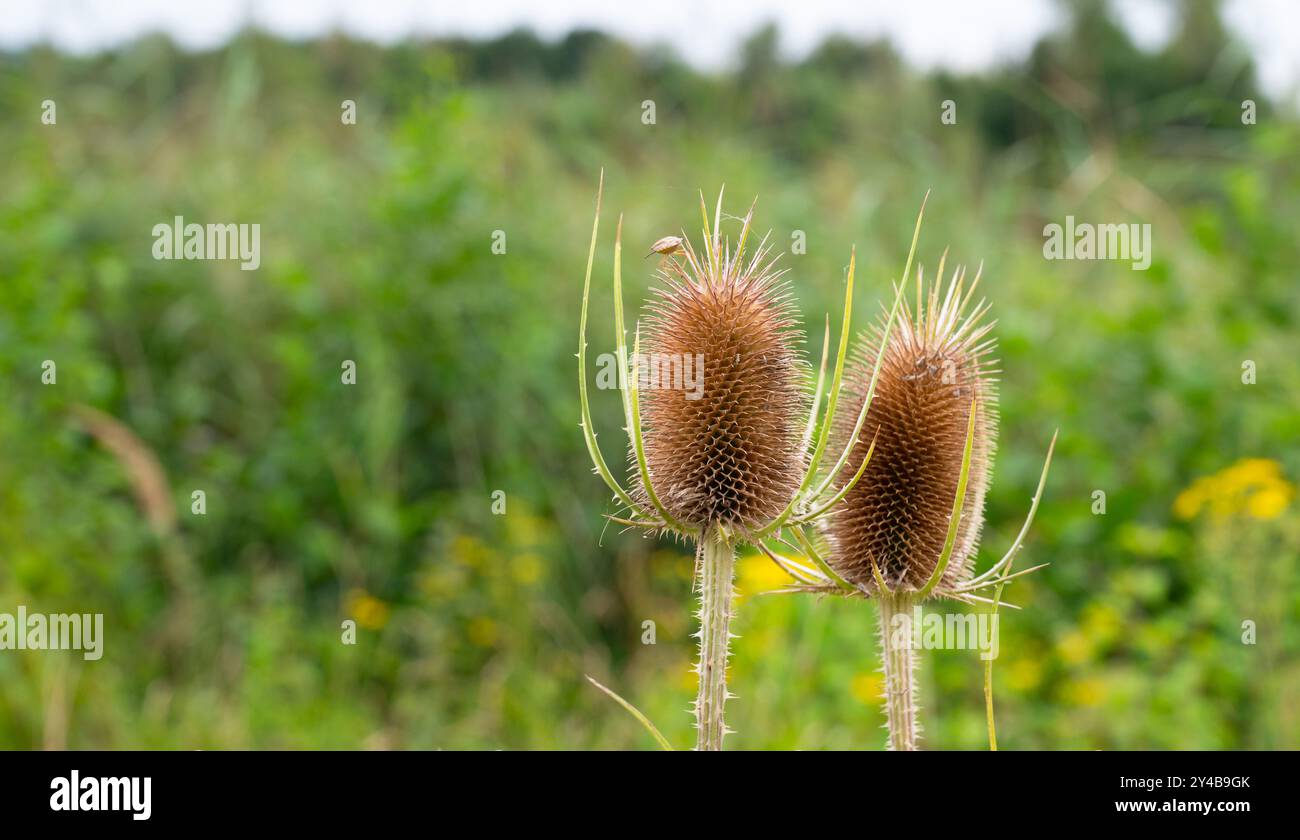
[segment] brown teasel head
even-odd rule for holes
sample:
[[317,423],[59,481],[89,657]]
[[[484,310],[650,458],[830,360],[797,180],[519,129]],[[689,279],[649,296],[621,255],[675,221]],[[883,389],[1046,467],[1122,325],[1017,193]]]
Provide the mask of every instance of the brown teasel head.
[[[873,435],[876,447],[862,477],[823,524],[832,550],[828,562],[840,576],[872,593],[878,590],[872,560],[890,592],[918,592],[924,588],[937,567],[946,540],[961,470],[972,402],[976,408],[971,460],[962,516],[950,560],[933,594],[942,595],[969,577],[983,522],[984,499],[996,445],[997,397],[993,358],[996,342],[988,334],[994,323],[979,323],[989,306],[982,300],[969,315],[964,313],[980,277],[963,291],[964,271],[957,269],[941,302],[938,283],[925,296],[919,272],[915,308],[904,300],[882,356],[875,392],[860,438],[842,474],[841,484],[858,471]],[[863,336],[854,354],[846,384],[845,405],[853,408],[839,413],[834,428],[842,446],[849,439],[866,396],[887,319],[883,318]]]
[[[653,489],[667,512],[681,523],[703,529],[717,525],[753,529],[766,524],[783,511],[800,485],[807,462],[801,444],[801,422],[810,407],[805,384],[807,369],[795,350],[802,339],[791,294],[765,240],[747,261],[743,252],[744,233],[735,253],[727,243],[721,248],[715,232],[712,249],[699,256],[684,235],[676,256],[665,260],[657,272],[658,284],[647,303],[634,372],[639,388],[644,447]],[[644,504],[647,490],[638,482],[633,494]]]

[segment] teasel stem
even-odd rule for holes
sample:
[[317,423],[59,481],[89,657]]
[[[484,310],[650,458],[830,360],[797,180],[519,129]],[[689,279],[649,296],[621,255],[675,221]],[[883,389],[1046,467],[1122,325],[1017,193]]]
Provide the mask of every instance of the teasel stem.
[[889,737],[888,748],[897,751],[913,751],[917,749],[918,733],[915,678],[917,660],[913,640],[913,598],[901,593],[887,595],[882,593],[878,599],[880,616],[881,654],[885,679],[885,704]]
[[729,654],[730,630],[734,596],[733,585],[735,553],[734,542],[719,528],[714,526],[703,535],[698,545],[699,559],[698,570],[700,606],[699,657],[697,668],[699,684],[695,710],[697,721],[697,751],[720,751],[725,733],[724,708],[728,695],[726,684],[726,671]]

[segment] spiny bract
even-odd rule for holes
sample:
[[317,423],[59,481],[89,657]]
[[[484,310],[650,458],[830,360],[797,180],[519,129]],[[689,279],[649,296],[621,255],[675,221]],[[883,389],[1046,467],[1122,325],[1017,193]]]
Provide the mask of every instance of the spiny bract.
[[[639,381],[647,380],[646,366],[659,374],[657,387],[641,389],[645,452],[653,486],[666,510],[677,520],[702,529],[718,525],[756,529],[780,514],[799,487],[805,465],[801,439],[801,419],[807,416],[808,398],[804,388],[805,368],[795,350],[803,335],[795,328],[795,308],[790,294],[765,241],[745,263],[742,244],[734,254],[728,245],[721,253],[716,239],[702,261],[684,236],[678,256],[666,259],[656,275],[661,283],[646,306],[646,329],[639,358]],[[702,389],[683,388],[672,367],[685,365],[702,379]],[[637,495],[646,498],[645,487],[637,486]]]
[[[877,435],[875,449],[864,475],[823,525],[832,549],[828,562],[845,579],[871,592],[877,590],[872,561],[891,592],[920,592],[935,571],[946,540],[962,464],[972,400],[976,411],[970,470],[961,520],[952,555],[934,594],[943,595],[968,578],[983,522],[984,498],[996,444],[997,396],[991,357],[996,341],[987,335],[994,323],[979,324],[988,307],[982,300],[968,316],[963,315],[979,276],[963,295],[963,272],[958,268],[941,304],[936,283],[925,301],[919,274],[915,310],[905,302],[882,358],[874,397],[861,435],[864,442]],[[854,354],[849,388],[854,409],[837,421],[837,436],[846,440],[852,431],[852,421],[863,404],[879,351],[884,319],[863,335]],[[852,476],[861,465],[867,446],[858,445],[844,473]]]

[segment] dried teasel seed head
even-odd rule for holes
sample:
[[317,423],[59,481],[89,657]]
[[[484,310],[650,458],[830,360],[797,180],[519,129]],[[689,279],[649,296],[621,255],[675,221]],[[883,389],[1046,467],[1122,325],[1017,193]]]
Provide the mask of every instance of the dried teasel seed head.
[[[875,393],[860,438],[842,475],[851,477],[861,465],[869,442],[877,435],[875,450],[862,477],[823,523],[831,547],[830,566],[845,579],[873,593],[877,588],[872,560],[891,593],[923,590],[936,568],[946,541],[962,464],[972,399],[976,408],[971,461],[962,517],[951,557],[933,594],[943,595],[969,577],[983,522],[984,498],[996,445],[997,399],[992,358],[996,341],[988,336],[994,322],[980,323],[989,307],[982,299],[969,314],[965,314],[979,276],[964,290],[964,271],[957,269],[941,302],[937,283],[926,297],[919,271],[915,307],[905,301],[882,355]],[[836,436],[845,444],[863,404],[877,358],[885,323],[884,317],[860,341],[853,359],[845,402],[854,408],[836,417]]]
[[[742,246],[750,223],[748,217],[736,252],[714,235],[712,247],[699,256],[684,236],[678,244],[680,258],[663,263],[656,274],[659,282],[646,306],[640,353],[633,368],[639,388],[645,453],[653,488],[664,507],[678,522],[703,529],[716,525],[759,528],[781,513],[799,486],[806,463],[801,444],[801,419],[807,415],[806,368],[795,350],[803,335],[796,329],[794,303],[765,239],[747,260]],[[634,494],[645,500],[645,488],[639,485]]]

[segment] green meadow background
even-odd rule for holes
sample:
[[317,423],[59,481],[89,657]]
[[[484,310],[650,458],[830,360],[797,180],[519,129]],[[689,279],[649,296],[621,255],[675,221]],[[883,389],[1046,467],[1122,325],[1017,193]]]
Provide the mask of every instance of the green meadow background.
[[[1173,41],[1153,53],[1139,50],[1097,1],[1068,4],[1064,23],[1021,61],[977,76],[916,70],[888,44],[830,39],[803,60],[781,59],[777,29],[756,30],[729,71],[700,72],[666,49],[641,50],[589,31],[547,43],[524,31],[485,41],[423,41],[380,47],[339,36],[295,44],[249,30],[214,52],[186,53],[158,36],[89,57],[37,47],[0,56],[0,611],[104,613],[105,655],[0,650],[0,748],[654,748],[634,719],[586,682],[589,674],[638,704],[677,746],[693,744],[691,557],[682,545],[621,532],[580,437],[575,358],[582,277],[600,169],[607,187],[592,299],[591,356],[610,351],[613,224],[623,212],[627,305],[643,300],[654,264],[640,257],[657,237],[698,228],[700,189],[740,216],[757,195],[756,223],[784,251],[802,230],[807,253],[783,255],[816,356],[826,312],[837,322],[850,249],[857,245],[857,327],[876,315],[903,263],[920,200],[930,190],[918,259],[982,266],[1001,355],[1001,428],[979,568],[999,558],[1019,530],[1052,433],[1061,432],[1047,492],[1019,566],[1052,564],[1008,587],[995,685],[1002,749],[1300,748],[1300,512],[1293,488],[1300,474],[1299,125],[1295,110],[1258,90],[1250,54],[1223,29],[1215,3],[1180,2]],[[728,748],[883,748],[875,609],[870,602],[763,594],[784,581],[765,559],[741,558]],[[927,654],[920,678],[926,747],[986,749],[981,660],[961,650]],[[261,267],[152,259],[152,227],[179,214],[188,221],[261,224]],[[1151,224],[1153,263],[1045,261],[1043,225],[1076,221]],[[617,392],[592,390],[605,457],[621,468],[624,446]],[[341,101],[356,101],[357,125],[341,124]],[[41,124],[42,101],[56,102],[57,124]],[[356,361],[356,385],[340,382],[343,360]],[[355,646],[340,641],[346,620],[358,622]],[[956,125],[940,122],[943,101],[956,103]],[[57,363],[57,383],[42,384],[43,361]],[[191,513],[193,491],[206,493],[206,515]],[[505,492],[506,515],[492,514],[493,492]],[[642,123],[643,101],[654,100],[656,124]],[[644,621],[655,621],[655,645],[642,644]]]

